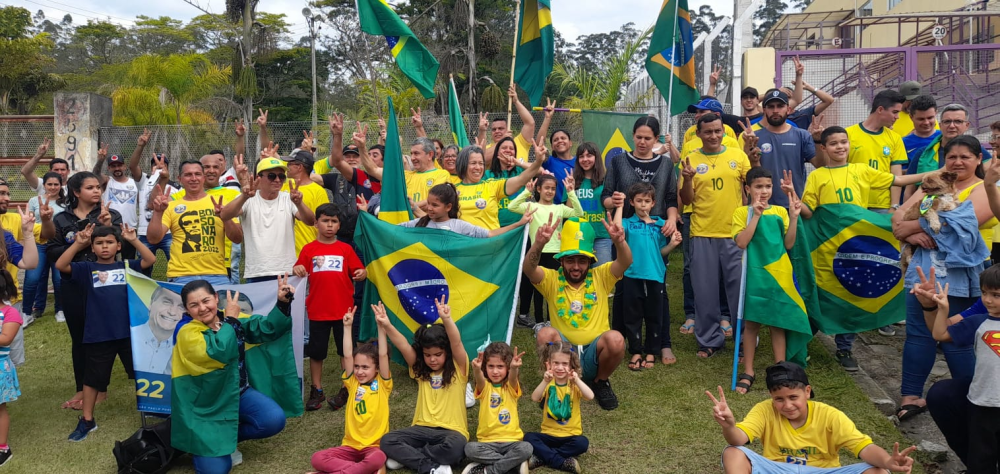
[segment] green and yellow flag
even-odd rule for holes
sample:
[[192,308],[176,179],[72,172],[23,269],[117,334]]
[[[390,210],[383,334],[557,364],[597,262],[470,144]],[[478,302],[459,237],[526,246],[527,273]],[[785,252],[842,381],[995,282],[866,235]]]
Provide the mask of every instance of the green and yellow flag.
[[406,75],[425,98],[435,98],[434,87],[439,67],[439,63],[415,36],[411,30],[385,0],[357,0],[358,12],[362,31],[372,35],[384,36],[400,70]]
[[455,87],[453,79],[449,79],[449,121],[454,143],[463,148],[470,145],[467,131],[461,111],[458,99],[458,95]]
[[697,102],[700,97],[696,87],[692,27],[687,0],[665,0],[662,7],[651,37],[645,65],[647,72],[659,91],[671,105],[670,115],[675,115],[685,112],[688,105]]
[[[434,301],[444,296],[450,305],[453,318],[461,333],[467,352],[474,357],[477,348],[487,340],[510,342],[517,291],[523,257],[524,231],[513,231],[488,239],[477,239],[437,229],[399,227],[380,221],[363,212],[359,218],[359,245],[368,262],[368,273],[363,308],[382,300],[394,326],[411,341],[413,333],[421,326],[435,323],[439,318]],[[374,318],[363,318],[360,338],[364,340],[377,336]]]
[[389,115],[386,122],[387,130],[385,145],[381,200],[379,218],[391,224],[397,224],[411,220],[413,217],[407,193],[403,165],[403,154],[400,146],[398,124],[392,98],[388,97],[388,104]]
[[552,70],[554,58],[554,34],[552,24],[550,6],[550,0],[522,0],[520,4],[520,16],[517,34],[518,40],[517,44],[514,81],[527,93],[532,107],[540,105],[546,81]]
[[583,131],[587,141],[595,142],[605,161],[606,169],[614,157],[625,152],[630,152],[634,149],[631,130],[636,120],[646,115],[642,114],[595,111],[591,110],[582,110]]

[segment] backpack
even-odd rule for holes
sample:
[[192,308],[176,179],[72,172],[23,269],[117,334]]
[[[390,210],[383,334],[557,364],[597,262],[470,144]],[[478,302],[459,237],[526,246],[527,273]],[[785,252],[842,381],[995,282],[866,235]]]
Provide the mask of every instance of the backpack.
[[113,450],[113,454],[117,462],[118,474],[161,474],[167,472],[172,461],[184,453],[170,446],[170,433],[171,421],[168,417],[166,420],[157,424],[141,428],[126,440],[122,441],[116,441]]
[[346,178],[343,175],[337,174],[336,189],[332,190],[332,197],[331,202],[335,204],[340,210],[343,216],[344,222],[342,222],[338,234],[338,238],[349,242],[354,240],[354,238],[359,211],[357,205],[357,194],[355,186]]

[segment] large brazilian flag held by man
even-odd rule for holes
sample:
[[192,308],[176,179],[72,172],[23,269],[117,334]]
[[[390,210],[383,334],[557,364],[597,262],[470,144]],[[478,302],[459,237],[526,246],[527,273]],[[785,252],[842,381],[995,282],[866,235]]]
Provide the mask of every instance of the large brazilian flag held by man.
[[645,65],[647,72],[659,91],[670,103],[670,115],[676,115],[684,112],[689,104],[696,103],[700,97],[696,87],[692,27],[687,0],[664,0],[650,42]]
[[[359,216],[359,243],[367,261],[368,279],[366,285],[363,307],[367,312],[372,304],[382,301],[394,326],[411,341],[413,333],[421,326],[435,323],[439,318],[434,301],[444,296],[451,306],[452,316],[461,333],[467,352],[472,356],[486,340],[510,342],[514,313],[514,304],[520,278],[525,232],[512,231],[493,238],[479,239],[437,229],[400,227],[381,221],[366,213]],[[366,316],[362,323],[360,338],[364,340],[377,336],[374,319]]]

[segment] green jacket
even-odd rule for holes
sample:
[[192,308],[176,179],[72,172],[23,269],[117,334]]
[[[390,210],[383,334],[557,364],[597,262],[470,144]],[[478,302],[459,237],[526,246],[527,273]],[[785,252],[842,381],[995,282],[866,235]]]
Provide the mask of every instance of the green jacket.
[[[195,455],[212,457],[228,455],[235,451],[237,442],[239,403],[239,350],[235,329],[224,323],[218,332],[211,331],[207,326],[185,314],[175,332],[175,344],[172,357],[172,377],[171,400],[172,424],[171,443],[173,447]],[[239,320],[244,330],[246,342],[245,357],[250,385],[274,399],[285,411],[286,416],[296,416],[302,413],[301,390],[293,356],[290,330],[292,319],[276,307],[266,316],[240,314]]]

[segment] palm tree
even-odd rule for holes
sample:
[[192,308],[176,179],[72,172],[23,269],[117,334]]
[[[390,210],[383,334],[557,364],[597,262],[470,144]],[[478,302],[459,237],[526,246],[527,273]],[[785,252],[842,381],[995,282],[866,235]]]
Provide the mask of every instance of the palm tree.
[[[625,88],[634,78],[635,58],[652,33],[652,26],[625,44],[625,47],[617,54],[610,56],[597,67],[595,71],[590,71],[572,64],[558,63],[553,68],[552,77],[560,86],[562,90],[573,94],[562,106],[572,108],[606,110],[615,108],[624,96]],[[637,104],[628,103],[623,105],[628,108]],[[636,100],[637,103],[643,100]]]

